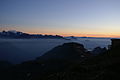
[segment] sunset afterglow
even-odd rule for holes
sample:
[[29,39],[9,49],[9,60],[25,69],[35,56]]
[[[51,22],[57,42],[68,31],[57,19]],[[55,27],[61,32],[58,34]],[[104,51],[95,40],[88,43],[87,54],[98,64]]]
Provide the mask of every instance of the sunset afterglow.
[[0,31],[5,30],[14,30],[21,31],[33,34],[49,34],[54,35],[71,36],[75,36],[82,37],[80,36],[93,37],[120,37],[120,4],[119,6],[120,1],[118,0],[34,0],[0,0],[0,12],[1,10],[0,17]]

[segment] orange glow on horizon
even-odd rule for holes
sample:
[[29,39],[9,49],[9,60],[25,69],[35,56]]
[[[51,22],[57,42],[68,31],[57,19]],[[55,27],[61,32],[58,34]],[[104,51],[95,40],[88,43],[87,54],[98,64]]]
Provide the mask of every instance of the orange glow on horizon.
[[60,35],[66,37],[70,36],[81,37],[107,37],[116,38],[120,38],[120,35],[113,35],[101,34],[71,34],[59,33],[35,33],[27,32],[30,34],[37,34],[50,35]]
[[67,31],[63,30],[65,31],[60,30],[56,30],[55,32],[55,30],[43,29],[38,29],[32,28],[34,29],[26,28],[22,29],[24,28],[15,27],[9,28],[5,27],[7,28],[1,28],[0,31],[5,30],[9,31],[7,30],[13,30],[20,31],[31,34],[41,34],[46,35],[44,34],[49,35],[60,35],[65,37],[70,36],[83,37],[107,37],[116,38],[120,38],[120,33],[114,33],[116,32],[108,33],[110,32],[105,32],[101,34],[101,32],[97,33],[99,32],[91,32],[85,31],[87,32],[82,32],[78,31],[80,32],[76,31],[77,32],[73,31],[73,33],[71,30]]

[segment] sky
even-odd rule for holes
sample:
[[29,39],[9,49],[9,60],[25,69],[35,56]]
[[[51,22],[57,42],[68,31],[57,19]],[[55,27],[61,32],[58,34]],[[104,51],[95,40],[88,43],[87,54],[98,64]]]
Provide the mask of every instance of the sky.
[[14,30],[21,31],[34,34],[47,34],[67,36],[79,36],[98,37],[120,37],[120,0],[0,0],[0,31],[5,30]]

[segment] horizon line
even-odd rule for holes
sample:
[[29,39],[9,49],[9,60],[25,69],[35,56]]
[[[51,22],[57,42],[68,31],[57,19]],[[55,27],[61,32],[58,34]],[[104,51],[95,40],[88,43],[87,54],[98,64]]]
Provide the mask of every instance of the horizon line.
[[41,33],[29,32],[25,31],[25,32],[24,31],[14,30],[0,30],[0,32],[5,31],[12,31],[21,32],[25,33],[30,34],[34,34],[38,35],[36,34],[41,35],[39,34],[44,35],[57,35],[65,37],[71,37],[69,36],[80,37],[87,37],[85,38],[89,37],[93,37],[96,38],[94,37],[99,38],[120,38],[120,36],[113,35],[109,35],[99,34],[79,34],[81,35],[77,34],[64,34],[60,33],[62,34],[58,33],[60,34],[56,33],[57,34],[53,33]]

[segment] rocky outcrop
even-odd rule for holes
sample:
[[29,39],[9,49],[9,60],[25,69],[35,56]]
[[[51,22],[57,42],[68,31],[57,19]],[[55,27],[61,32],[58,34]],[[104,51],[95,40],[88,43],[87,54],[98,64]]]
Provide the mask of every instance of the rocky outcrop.
[[[118,45],[114,48],[112,48],[108,50],[103,54],[99,54],[95,56],[90,57],[90,55],[87,51],[82,44],[74,43],[66,43],[62,45],[57,47],[56,47],[35,60],[22,63],[23,64],[19,64],[7,70],[4,70],[1,75],[3,76],[1,77],[0,78],[5,78],[4,79],[5,80],[43,80],[120,80],[120,75],[119,77],[120,71],[120,45]],[[95,48],[99,50],[101,49],[99,48]],[[84,55],[84,57],[80,56],[83,55]]]
[[[30,80],[28,79],[35,80],[49,80],[48,77],[49,76],[51,76],[55,74],[56,76],[56,72],[62,72],[60,71],[64,72],[64,70],[66,71],[67,69],[73,67],[71,66],[76,65],[80,63],[85,59],[86,59],[90,56],[92,56],[87,51],[82,44],[77,44],[79,43],[70,42],[72,43],[65,43],[62,45],[56,47],[51,50],[43,55],[44,56],[39,57],[35,60],[24,62],[21,64],[19,64],[11,68],[6,71],[4,71],[1,73],[5,75],[2,76],[6,79],[17,80]],[[8,77],[5,77],[6,76]]]
[[91,51],[92,54],[97,55],[103,53],[104,53],[108,50],[104,47],[105,48],[97,47],[95,48]]
[[86,58],[90,56],[90,52],[89,54],[82,44],[77,44],[79,43],[70,42],[72,43],[65,43],[62,45],[56,47],[46,53],[42,56],[36,59],[39,60],[39,59],[42,60],[48,60],[53,59],[58,60],[56,59],[63,60],[74,60],[78,59],[76,60]]
[[116,47],[120,45],[120,39],[111,39],[112,43],[111,48],[112,48]]
[[6,69],[7,68],[12,66],[14,65],[7,61],[0,61],[0,70]]

